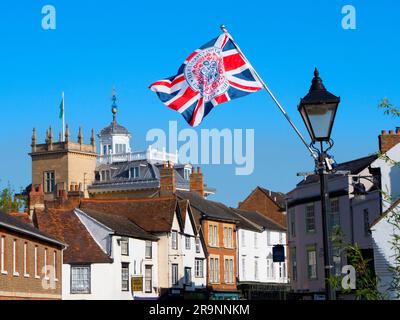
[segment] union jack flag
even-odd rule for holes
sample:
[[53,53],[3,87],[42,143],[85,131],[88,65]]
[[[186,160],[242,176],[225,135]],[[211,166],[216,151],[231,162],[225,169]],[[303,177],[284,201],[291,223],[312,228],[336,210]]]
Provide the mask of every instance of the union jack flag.
[[216,106],[223,103],[246,95],[262,89],[262,85],[255,75],[253,70],[246,60],[238,50],[228,33],[224,33],[212,40],[193,52],[184,62],[180,67],[176,76],[174,76],[154,82],[150,87],[152,91],[156,92],[160,100],[168,107],[179,112],[192,127],[199,125],[205,116]]

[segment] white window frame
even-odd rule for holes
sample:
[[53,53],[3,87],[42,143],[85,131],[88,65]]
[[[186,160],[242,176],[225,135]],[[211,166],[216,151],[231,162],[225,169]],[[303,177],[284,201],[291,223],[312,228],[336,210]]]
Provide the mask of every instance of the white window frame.
[[[151,265],[145,265],[145,275],[144,279],[145,281],[144,292],[147,293],[152,293],[153,279],[153,266]],[[148,271],[148,270],[150,270],[149,274]]]
[[200,253],[201,251],[201,247],[200,238],[198,237],[196,237],[195,242],[196,249],[196,253]]
[[244,256],[242,256],[241,261],[242,273],[242,277],[243,279],[241,280],[246,280],[246,257]]
[[171,264],[171,283],[174,287],[175,286],[179,284],[179,265],[174,263],[175,264]]
[[145,258],[148,259],[152,259],[153,255],[152,245],[152,241],[148,240],[146,240],[145,245]]
[[121,237],[120,241],[121,255],[124,256],[129,256],[129,238],[125,237]]
[[178,232],[174,230],[172,230],[171,235],[171,248],[174,250],[178,250]]
[[128,292],[129,290],[130,285],[129,284],[129,263],[126,263],[122,262],[121,265],[121,291],[124,292]]
[[[307,234],[311,234],[316,232],[315,210],[315,204],[313,203],[311,204],[309,204],[305,205],[305,230]],[[314,225],[313,226],[313,228],[310,228],[310,224]],[[312,212],[312,216],[309,214]]]
[[254,278],[255,280],[259,280],[259,259],[260,258],[256,257],[254,259]]
[[8,272],[6,270],[6,265],[5,267],[6,262],[5,247],[5,243],[6,239],[5,236],[1,236],[0,239],[0,253],[1,257],[0,258],[1,270],[1,274],[5,274],[5,276]]
[[204,263],[203,259],[196,258],[195,261],[195,277],[198,278],[203,278],[204,276]]
[[44,269],[45,277],[43,277],[47,280],[49,280],[48,272],[47,267],[47,262],[48,250],[46,247],[44,250]]
[[24,262],[23,267],[24,277],[28,277],[30,276],[27,269],[28,267],[28,243],[26,242],[24,242],[24,246],[23,259],[24,259],[23,264]]
[[36,279],[39,279],[40,277],[38,273],[39,272],[38,267],[39,267],[38,265],[39,261],[38,252],[38,246],[36,245],[34,249],[34,275]]
[[13,239],[13,276],[19,276],[19,272],[17,270],[17,261],[18,263],[17,254],[17,239]]
[[[70,277],[70,293],[73,294],[90,294],[91,292],[91,265],[73,265],[71,266]],[[75,280],[75,284],[80,280],[87,282],[87,288],[86,286],[84,290],[80,290],[78,289],[80,288],[74,287],[74,280],[73,278],[74,274],[74,269],[85,269],[89,272],[85,273],[88,275],[88,279],[79,279]]]
[[218,246],[218,227],[217,225],[213,225],[213,231],[214,229],[213,238],[213,244],[214,246]]
[[185,248],[186,250],[190,250],[191,248],[191,237],[187,235],[185,237]]
[[340,203],[339,198],[334,198],[330,199],[330,204],[331,208],[330,213],[330,226],[332,229],[336,226],[340,227],[340,222],[341,224],[340,217]]
[[[317,250],[315,245],[311,246],[308,246],[307,249],[307,276],[309,280],[314,280],[318,278],[317,261]],[[310,254],[313,253],[313,255]]]
[[190,176],[192,172],[192,169],[190,168],[184,168],[184,179],[186,180],[190,180]]

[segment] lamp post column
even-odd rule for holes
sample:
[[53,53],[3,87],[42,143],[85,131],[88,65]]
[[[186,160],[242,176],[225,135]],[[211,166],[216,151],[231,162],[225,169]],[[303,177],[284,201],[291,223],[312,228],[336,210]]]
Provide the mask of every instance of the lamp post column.
[[332,267],[331,262],[331,255],[329,233],[328,219],[329,209],[329,195],[327,185],[327,174],[325,168],[325,155],[322,148],[322,142],[321,144],[321,152],[318,163],[317,170],[319,175],[320,183],[321,207],[322,225],[323,239],[324,261],[325,290],[327,300],[335,300],[336,296],[335,291],[328,280],[330,279]]

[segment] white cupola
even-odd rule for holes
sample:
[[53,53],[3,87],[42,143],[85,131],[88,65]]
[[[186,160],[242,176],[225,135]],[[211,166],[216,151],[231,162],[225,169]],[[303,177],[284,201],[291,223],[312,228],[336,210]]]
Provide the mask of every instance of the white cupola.
[[127,154],[131,153],[131,148],[130,143],[131,135],[128,130],[124,127],[118,124],[116,120],[117,108],[116,100],[117,102],[116,92],[113,88],[112,95],[112,108],[113,120],[110,125],[101,130],[100,134],[98,135],[100,143],[100,156],[113,155],[118,155]]

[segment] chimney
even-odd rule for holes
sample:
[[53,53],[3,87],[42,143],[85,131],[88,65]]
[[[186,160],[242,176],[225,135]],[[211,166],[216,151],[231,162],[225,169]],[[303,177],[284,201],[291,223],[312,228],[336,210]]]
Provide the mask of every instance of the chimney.
[[379,145],[380,153],[384,154],[385,153],[400,142],[400,129],[398,126],[395,131],[391,130],[387,133],[386,130],[382,130],[381,133],[378,138],[379,138]]
[[200,167],[197,167],[197,172],[192,172],[192,174],[190,176],[190,191],[198,193],[200,196],[204,197],[204,178],[202,173],[201,172]]
[[36,209],[44,209],[45,207],[44,198],[44,194],[43,189],[41,184],[39,185],[32,185],[31,191],[29,193],[29,212],[31,219],[35,210]]
[[160,174],[160,196],[168,196],[174,194],[176,190],[175,173],[173,165],[169,160],[168,162],[164,163],[164,165],[162,169],[161,167]]
[[80,202],[80,199],[84,198],[84,194],[81,190],[81,189],[80,185],[74,184],[76,185],[71,184],[68,192],[66,197],[70,203],[76,203],[76,207]]

